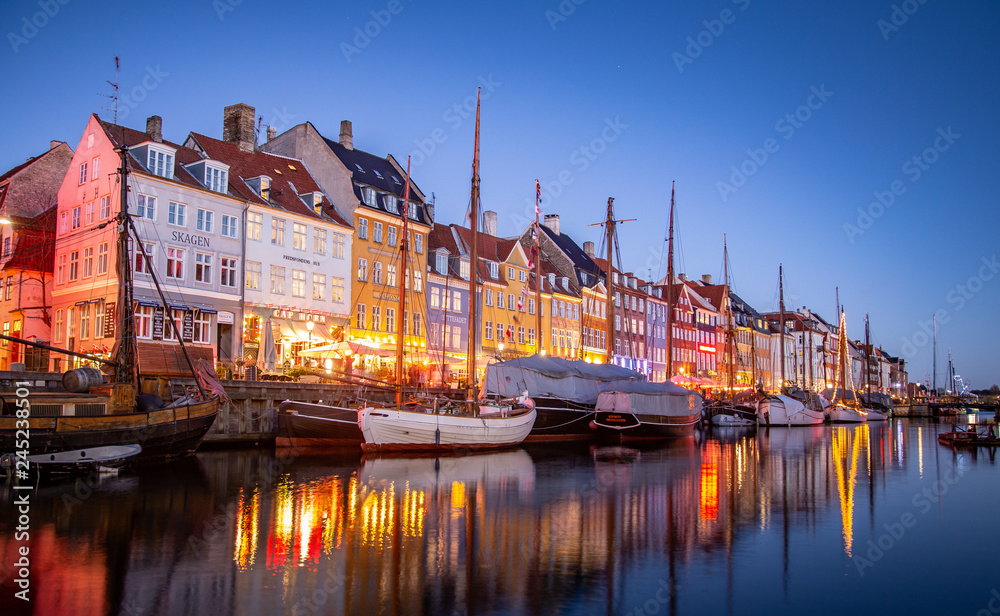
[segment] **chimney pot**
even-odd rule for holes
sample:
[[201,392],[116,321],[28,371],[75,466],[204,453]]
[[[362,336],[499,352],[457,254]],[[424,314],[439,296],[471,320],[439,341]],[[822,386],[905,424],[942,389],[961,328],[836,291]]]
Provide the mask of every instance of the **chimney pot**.
[[256,148],[255,121],[255,108],[245,104],[242,103],[224,107],[223,141],[237,145],[242,151],[253,152]]
[[712,285],[712,279],[713,279],[711,274],[703,274],[702,277],[702,281],[707,285]]
[[497,236],[497,212],[493,211],[483,211],[483,233],[490,236]]
[[551,230],[552,230],[555,235],[560,235],[560,216],[557,214],[547,214],[544,216],[544,220],[543,224]]
[[[686,282],[687,280],[687,278],[686,273],[682,273],[678,274],[678,277],[681,282]],[[671,283],[672,285],[672,280]]]
[[158,143],[162,141],[162,118],[157,115],[147,117],[146,132],[150,139]]
[[348,150],[353,150],[353,140],[352,123],[348,120],[343,120],[341,123],[341,128],[339,138],[339,143]]
[[51,140],[50,143],[50,150],[55,148],[62,144],[63,142],[56,140]]
[[584,242],[583,247],[585,253],[588,257],[593,258],[595,257],[594,248],[595,250],[595,245],[593,241]]
[[277,132],[277,128],[269,125],[266,132],[267,138],[267,142],[272,141],[276,136]]

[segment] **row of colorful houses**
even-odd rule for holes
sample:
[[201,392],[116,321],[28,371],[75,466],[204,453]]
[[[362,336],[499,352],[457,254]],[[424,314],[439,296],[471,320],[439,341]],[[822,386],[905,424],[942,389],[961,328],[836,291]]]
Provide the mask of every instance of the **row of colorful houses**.
[[[246,369],[279,371],[303,364],[326,369],[363,369],[377,376],[389,375],[398,336],[402,335],[407,375],[415,369],[430,383],[457,383],[466,377],[470,300],[478,304],[479,363],[539,353],[630,367],[657,381],[672,379],[692,386],[778,389],[783,384],[820,390],[835,384],[839,329],[806,307],[786,312],[783,325],[777,313],[760,313],[712,277],[645,280],[595,255],[593,241],[578,242],[561,231],[559,214],[549,213],[514,237],[498,237],[495,211],[482,214],[477,264],[471,263],[469,226],[435,221],[433,204],[398,160],[355,149],[352,123],[345,120],[335,141],[307,122],[280,134],[268,126],[262,143],[254,108],[240,104],[224,108],[221,139],[190,132],[180,141],[164,140],[162,118],[150,116],[143,131],[108,123],[95,114],[88,119],[75,151],[61,141],[0,177],[0,285],[0,325],[7,334],[85,353],[110,354],[121,309],[115,305],[122,274],[116,270],[116,213],[121,209],[120,150],[125,145],[131,177],[126,200],[140,236],[128,264],[134,284],[141,371],[166,374],[184,373],[178,342],[184,341],[195,357],[210,360],[224,373],[239,377]],[[881,350],[850,343],[854,386],[905,392],[905,365]],[[61,371],[78,363],[66,355],[5,341],[0,349],[0,370],[22,362],[28,369]],[[168,303],[163,307],[149,271],[155,272]],[[609,329],[607,302],[609,289],[614,307]]]

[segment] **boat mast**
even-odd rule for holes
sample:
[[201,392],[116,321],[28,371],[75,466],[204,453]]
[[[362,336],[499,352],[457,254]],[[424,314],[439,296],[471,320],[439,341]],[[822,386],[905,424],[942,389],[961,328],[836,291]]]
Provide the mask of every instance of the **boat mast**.
[[866,312],[865,319],[865,380],[864,378],[865,386],[865,393],[870,393],[871,391],[870,373],[871,363],[871,351],[869,325],[869,316]]
[[732,397],[735,384],[735,363],[736,359],[734,346],[735,342],[733,338],[734,331],[729,284],[728,269],[728,251],[726,235],[724,233],[724,301],[726,313],[726,347],[729,360],[727,367],[727,385],[730,397]]
[[932,368],[932,375],[933,395],[937,395],[936,368],[936,361],[937,357],[936,350],[936,313],[932,316],[933,324],[933,344],[932,349],[933,353]]
[[779,394],[784,387],[785,383],[784,342],[785,344],[785,318],[783,296],[783,266],[779,263],[779,317],[780,347],[779,351],[780,369],[780,383],[778,388]]
[[399,281],[399,299],[397,312],[396,371],[396,405],[402,404],[402,397],[404,342],[405,331],[404,327],[405,295],[407,275],[408,247],[408,228],[410,169],[410,159],[408,155],[407,170],[402,211],[402,229],[400,243],[400,253],[401,269]]
[[612,263],[614,232],[613,204],[614,198],[609,196],[607,204],[607,216],[605,224],[606,242],[607,247],[606,254],[607,261],[606,272],[606,293],[607,319],[606,323],[607,337],[607,363],[612,363],[613,359],[613,347],[614,333],[613,324],[614,316]]
[[539,205],[540,199],[540,184],[536,177],[536,196],[535,213],[536,215],[534,233],[535,239],[535,283],[536,289],[535,293],[536,305],[536,330],[537,334],[536,343],[536,353],[542,350],[542,342],[544,338],[542,330],[542,311],[541,288],[542,283],[541,274],[541,255],[540,238],[541,232],[539,222],[540,209]]
[[138,362],[137,341],[133,313],[133,285],[129,254],[129,231],[130,215],[128,211],[128,145],[122,144],[119,150],[120,156],[120,211],[118,217],[118,240],[116,263],[119,286],[117,296],[117,320],[119,325],[115,329],[118,347],[115,359],[117,363],[114,376],[115,383],[131,385],[138,394]]
[[477,316],[478,244],[477,236],[478,216],[478,204],[480,187],[479,170],[480,95],[481,97],[481,88],[477,90],[477,104],[475,130],[474,155],[472,170],[472,177],[470,215],[471,238],[470,245],[470,287],[469,310],[469,330],[467,392],[467,400],[474,400],[477,393],[476,370],[478,330],[479,326]]
[[673,375],[673,362],[672,358],[673,342],[673,322],[674,302],[672,288],[674,277],[674,268],[673,264],[674,244],[674,184],[672,181],[671,201],[669,219],[668,246],[668,264],[667,305],[668,305],[666,326],[667,330],[667,379],[669,380]]

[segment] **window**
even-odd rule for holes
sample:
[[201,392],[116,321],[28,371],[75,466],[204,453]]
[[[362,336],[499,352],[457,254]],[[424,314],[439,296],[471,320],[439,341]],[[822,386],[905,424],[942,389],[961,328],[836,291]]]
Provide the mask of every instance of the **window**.
[[270,292],[273,294],[284,294],[285,273],[285,268],[282,266],[271,265],[270,284]]
[[186,225],[186,204],[170,201],[168,203],[168,224],[182,227]]
[[395,309],[387,306],[386,313],[386,332],[396,332],[395,313]]
[[69,229],[69,214],[66,210],[60,213],[60,218],[59,233],[63,234],[67,233]]
[[83,271],[82,276],[85,278],[93,276],[94,252],[94,247],[89,247],[84,249],[83,254]]
[[452,290],[452,310],[456,312],[462,312],[462,296],[461,292],[457,290]]
[[148,339],[152,339],[152,324],[154,308],[140,305],[135,308],[135,320],[136,336],[139,338]]
[[163,339],[166,340],[178,340],[179,336],[175,328],[175,324],[179,328],[183,327],[184,312],[177,310],[167,310],[163,317],[164,318]]
[[440,297],[440,292],[441,290],[437,287],[432,287],[430,290],[430,307],[435,309],[439,309],[441,304]]
[[341,233],[334,233],[333,236],[332,257],[340,259],[344,259],[345,241],[345,235]]
[[313,273],[313,299],[323,301],[325,293],[326,276],[322,274]]
[[508,267],[508,280],[513,280],[515,277],[515,268],[511,267]]
[[530,345],[535,345],[535,331],[532,327],[528,329],[527,343]]
[[79,171],[79,179],[78,184],[83,185],[88,179],[88,162],[83,162],[85,163],[80,164]]
[[398,200],[394,195],[386,194],[383,198],[385,205],[386,211],[393,213],[399,213],[398,208]]
[[100,218],[103,219],[109,218],[111,214],[110,209],[110,200],[109,196],[102,196],[100,202]]
[[516,296],[512,293],[507,294],[507,309],[511,311],[515,310],[516,304]]
[[382,243],[383,223],[374,220],[373,225],[373,232],[372,241],[376,243]]
[[488,266],[490,277],[495,280],[498,279],[499,274],[498,269],[499,268],[498,264],[494,262],[489,262]]
[[366,307],[364,304],[360,304],[357,306],[356,319],[356,327],[360,329],[365,329],[366,321]]
[[95,201],[88,201],[84,206],[84,220],[85,224],[90,225],[95,222]]
[[395,264],[387,264],[387,278],[386,282],[387,286],[396,286],[396,268]]
[[306,274],[305,270],[292,269],[292,297],[306,297]]
[[525,282],[526,280],[526,272],[523,270],[518,270],[518,278],[520,282]]
[[235,288],[237,284],[236,279],[236,275],[238,264],[238,260],[232,257],[220,257],[220,270],[221,274],[220,283],[222,287]]
[[211,314],[199,312],[194,317],[194,321],[193,342],[206,344],[211,342]]
[[155,245],[151,243],[142,242],[143,251],[136,250],[135,257],[134,272],[142,274],[150,274],[150,268],[149,264],[154,261],[154,251]]
[[360,217],[358,219],[358,239],[368,239],[368,219]]
[[362,195],[364,203],[372,207],[376,207],[376,194],[373,188],[368,187],[364,187],[362,190]]
[[381,331],[381,314],[379,306],[372,306],[371,330],[376,331]]
[[488,306],[493,306],[493,294],[491,290],[487,289],[483,293],[485,305]]
[[69,280],[72,281],[78,279],[79,251],[70,251],[69,270]]
[[211,167],[206,164],[205,171],[205,186],[212,191],[226,193],[228,184],[226,171]]
[[214,212],[200,208],[197,210],[196,225],[196,230],[211,234],[213,230],[213,224]]
[[71,218],[71,229],[75,230],[81,227],[82,223],[81,218],[81,206],[77,206],[72,209]]
[[185,253],[184,249],[179,248],[167,247],[167,260],[166,277],[174,279],[182,280],[185,274],[184,267]]
[[262,264],[259,262],[246,261],[246,273],[245,288],[256,290],[260,288],[260,281],[262,270]]
[[173,159],[173,155],[168,153],[160,152],[150,148],[148,154],[147,169],[152,173],[159,176],[168,178],[172,178]]
[[528,303],[528,313],[530,314],[534,314],[535,312],[535,301],[533,298],[529,298]]
[[413,290],[418,293],[422,292],[422,273],[419,271],[413,271],[414,286]]
[[367,259],[363,258],[358,258],[357,276],[359,281],[367,281],[367,268],[368,264]]
[[155,221],[156,198],[154,197],[140,194],[137,200],[137,214],[140,218],[144,218],[148,220]]
[[390,246],[395,247],[397,242],[397,229],[395,226],[389,225],[387,229],[387,244]]
[[556,328],[552,328],[552,347],[554,348],[558,346],[558,333]]
[[415,234],[414,239],[414,249],[416,254],[423,254],[423,234]]
[[261,240],[262,222],[263,217],[261,213],[251,212],[247,212],[247,229],[246,234],[248,239],[257,240]]
[[233,238],[237,238],[238,229],[237,224],[237,217],[224,214],[221,217],[221,233],[223,237]]
[[447,255],[441,252],[436,252],[436,261],[435,268],[438,273],[443,274],[447,274]]
[[522,325],[517,327],[517,343],[520,344],[524,344],[524,326]]
[[100,173],[99,169],[100,169],[100,157],[96,157],[92,159],[92,170],[91,179],[94,180],[98,179]]
[[314,253],[321,255],[326,255],[326,249],[327,231],[324,229],[314,228]]
[[259,193],[261,197],[264,201],[269,201],[270,178],[264,177],[259,177]]
[[373,263],[373,273],[372,280],[373,284],[378,285],[382,285],[382,263],[378,261]]
[[493,333],[492,322],[488,321],[485,324],[485,340],[493,340]]
[[422,336],[422,315],[419,313],[413,313],[413,336]]
[[197,282],[209,284],[212,282],[211,273],[212,263],[212,255],[204,253],[196,253],[195,272],[195,281]]
[[307,229],[306,225],[297,223],[293,223],[293,250],[306,251],[306,239]]
[[271,243],[274,245],[279,245],[283,246],[284,240],[285,224],[285,220],[280,218],[272,218],[272,225]]
[[104,322],[104,314],[105,308],[103,298],[94,303],[94,326],[93,337],[96,339],[103,338]]

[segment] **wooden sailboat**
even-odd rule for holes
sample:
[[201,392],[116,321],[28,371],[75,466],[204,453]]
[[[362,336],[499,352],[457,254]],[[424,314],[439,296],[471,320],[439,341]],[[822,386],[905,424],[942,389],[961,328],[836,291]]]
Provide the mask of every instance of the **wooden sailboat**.
[[871,377],[870,379],[872,349],[870,337],[869,320],[867,313],[865,319],[865,392],[861,395],[860,402],[864,407],[868,414],[868,421],[883,421],[887,420],[891,409],[885,405],[887,400],[890,405],[891,401],[886,395],[884,401],[882,398],[883,394],[871,391]]
[[[439,407],[436,399],[426,406],[415,401],[404,403],[402,399],[403,331],[397,331],[396,382],[396,406],[368,406],[358,411],[358,424],[364,437],[363,450],[374,452],[398,451],[411,452],[438,451],[466,451],[507,447],[521,443],[532,429],[536,413],[526,391],[515,400],[504,400],[494,403],[479,399],[476,365],[478,354],[478,327],[476,292],[478,283],[479,125],[479,102],[477,107],[471,197],[470,287],[473,292],[469,302],[468,399]],[[406,278],[408,242],[407,215],[409,196],[409,172],[408,168],[403,209],[403,228],[400,241],[402,280]],[[401,292],[399,311],[403,312],[403,296]]]
[[[214,422],[220,402],[227,398],[213,371],[206,365],[194,366],[179,335],[181,349],[198,386],[175,401],[162,401],[161,379],[140,377],[135,327],[133,290],[129,247],[131,234],[135,238],[134,245],[152,273],[154,269],[143,247],[128,210],[129,176],[128,147],[123,143],[120,149],[121,203],[117,221],[118,227],[117,266],[119,289],[117,299],[118,313],[113,360],[108,360],[15,338],[3,336],[7,340],[48,349],[112,366],[114,370],[110,384],[105,384],[103,375],[93,367],[68,371],[62,380],[68,391],[29,391],[27,383],[16,383],[17,390],[0,393],[3,408],[0,417],[0,453],[15,453],[26,464],[28,454],[50,454],[123,445],[141,446],[140,458],[167,458],[188,454],[196,449]],[[154,274],[152,278],[162,302],[167,305]],[[178,328],[175,319],[168,310],[171,327]]]
[[829,420],[833,423],[863,423],[867,421],[869,415],[861,406],[857,397],[848,386],[849,358],[847,348],[847,338],[845,312],[841,308],[839,327],[838,369],[839,379],[831,400],[833,404],[828,410]]
[[780,364],[780,385],[779,390],[783,394],[775,395],[769,395],[758,402],[757,409],[758,422],[762,425],[775,426],[791,426],[814,425],[822,424],[824,420],[824,414],[821,410],[817,410],[790,396],[783,395],[785,380],[785,360],[784,355],[785,333],[785,316],[783,296],[783,268],[779,264],[779,347],[778,360]]

